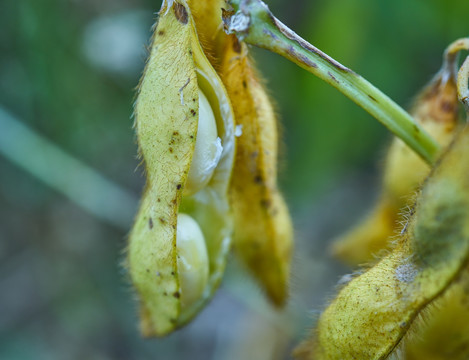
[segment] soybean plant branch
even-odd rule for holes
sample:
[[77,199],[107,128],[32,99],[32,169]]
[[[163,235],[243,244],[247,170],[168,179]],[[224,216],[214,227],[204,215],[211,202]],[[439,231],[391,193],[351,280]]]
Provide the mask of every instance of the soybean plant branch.
[[336,88],[372,115],[417,153],[420,157],[430,164],[434,162],[440,150],[439,145],[427,133],[410,115],[386,95],[365,79],[304,40],[272,15],[266,4],[259,0],[228,0],[233,9],[224,11],[225,30],[229,33],[235,33],[239,39],[247,43],[278,53]]

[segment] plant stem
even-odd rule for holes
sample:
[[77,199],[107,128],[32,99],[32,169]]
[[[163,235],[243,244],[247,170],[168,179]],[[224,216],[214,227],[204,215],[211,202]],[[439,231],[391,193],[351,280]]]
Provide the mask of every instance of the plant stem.
[[225,30],[229,33],[234,33],[244,42],[278,53],[331,85],[340,91],[372,115],[417,153],[423,160],[432,165],[440,151],[440,147],[432,137],[404,110],[392,100],[364,78],[338,62],[300,37],[273,16],[266,4],[259,0],[228,0],[233,10],[224,11]]

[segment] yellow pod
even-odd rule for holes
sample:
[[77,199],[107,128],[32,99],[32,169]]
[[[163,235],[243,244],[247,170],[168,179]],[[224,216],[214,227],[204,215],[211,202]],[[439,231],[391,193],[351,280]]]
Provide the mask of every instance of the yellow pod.
[[404,355],[403,358],[407,360],[465,360],[469,359],[469,268],[466,267],[456,282],[452,284],[442,296],[433,302],[429,308],[422,312],[413,324],[409,333],[403,341],[400,351]]
[[450,285],[463,272],[469,257],[469,184],[467,176],[469,172],[469,162],[466,161],[469,154],[469,128],[466,128],[444,155],[425,183],[418,198],[414,214],[400,236],[393,251],[373,267],[347,284],[320,317],[316,331],[311,339],[302,345],[297,353],[300,358],[325,360],[372,359],[387,359],[399,344],[413,322],[425,307],[446,291]]
[[228,38],[224,52],[221,74],[231,100],[236,105],[234,109],[238,132],[236,157],[230,191],[230,196],[235,225],[234,238],[234,247],[237,254],[260,284],[272,302],[278,306],[284,305],[287,298],[292,246],[292,224],[286,204],[277,187],[277,156],[278,136],[276,119],[272,105],[247,54],[247,46],[233,35]]
[[[430,167],[398,138],[394,138],[388,150],[383,170],[382,191],[377,202],[367,217],[349,231],[333,242],[332,253],[337,257],[352,266],[374,261],[374,256],[379,255],[379,251],[392,245],[392,238],[400,227],[400,223],[414,200],[414,196],[422,182],[430,171]],[[409,112],[420,125],[444,148],[450,143],[460,126],[458,115],[458,101],[456,83],[456,75],[453,69],[455,58],[446,58],[442,68],[430,83],[420,93]]]
[[139,87],[135,110],[135,124],[140,154],[144,163],[147,180],[139,211],[129,237],[127,265],[139,301],[142,333],[146,336],[164,335],[183,325],[199,312],[211,297],[221,281],[231,240],[232,222],[229,211],[228,190],[234,155],[234,123],[232,109],[223,85],[201,48],[190,9],[185,0],[175,0],[163,4],[152,41],[152,49]]
[[216,69],[219,69],[222,59],[222,54],[227,38],[223,28],[222,15],[222,8],[226,7],[226,0],[187,0],[189,6],[193,15],[196,28],[202,47],[209,60]]

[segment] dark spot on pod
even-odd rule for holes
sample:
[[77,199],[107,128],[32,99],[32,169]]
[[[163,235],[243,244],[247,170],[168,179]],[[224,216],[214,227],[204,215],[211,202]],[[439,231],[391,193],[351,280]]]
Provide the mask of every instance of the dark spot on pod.
[[177,291],[173,293],[173,296],[176,298],[180,298],[180,293]]
[[243,80],[242,84],[244,88],[247,88],[247,84],[245,80]]
[[161,224],[165,224],[166,222],[166,220],[162,217],[160,217],[159,220]]
[[193,139],[195,137],[192,135],[190,135],[190,138]]
[[175,274],[174,270],[173,272],[172,270],[171,275],[174,276]]
[[196,102],[196,99],[194,98],[191,100],[194,102]]
[[456,111],[455,107],[452,103],[447,101],[443,101],[442,103],[441,101],[441,108],[443,112],[451,113]]
[[188,23],[188,13],[186,9],[183,5],[176,2],[175,2],[173,7],[174,11],[176,17],[179,22],[185,25]]
[[193,117],[194,116],[196,115],[196,111],[193,109],[190,110],[190,111]]
[[153,227],[153,221],[151,217],[149,219],[149,228],[152,229]]
[[171,153],[173,153],[173,149],[171,146],[169,149],[170,154]]
[[270,207],[272,203],[270,199],[262,199],[260,202],[261,206],[265,208],[269,208]]
[[160,30],[159,32],[158,30],[158,35],[162,36],[166,33],[162,30]]
[[233,40],[233,50],[237,53],[241,53],[242,47],[241,49],[241,45],[240,43],[236,37],[234,37]]
[[151,271],[148,269],[146,269],[146,272],[149,273]]
[[254,182],[257,184],[261,184],[263,183],[263,179],[261,175],[256,175],[254,178]]
[[179,132],[178,131],[174,131],[172,135],[174,136],[178,136],[179,134]]
[[192,55],[192,50],[189,50],[189,55],[193,56]]
[[181,184],[177,184],[176,188],[178,189],[176,190],[180,190],[182,186]]
[[158,197],[157,202],[161,202],[161,199],[159,198]]

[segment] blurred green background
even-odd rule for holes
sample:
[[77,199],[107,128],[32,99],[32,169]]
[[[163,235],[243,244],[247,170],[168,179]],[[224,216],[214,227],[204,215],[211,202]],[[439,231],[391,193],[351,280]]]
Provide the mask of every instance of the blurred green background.
[[[379,169],[390,134],[376,121],[334,89],[277,55],[254,49],[254,55],[263,72],[283,125],[281,182],[295,222],[296,244],[289,306],[285,312],[275,312],[236,261],[231,259],[222,287],[210,305],[189,326],[164,339],[143,340],[138,333],[135,299],[121,263],[127,235],[144,181],[136,157],[136,148],[131,118],[134,89],[142,71],[152,23],[162,2],[146,0],[4,0],[0,1],[0,265],[0,359],[181,359],[248,360],[287,359],[293,346],[304,336],[332,295],[339,276],[351,271],[331,259],[327,249],[332,239],[366,213],[379,191]],[[403,106],[408,106],[416,93],[440,67],[443,48],[458,37],[469,36],[469,2],[465,0],[400,0],[388,1],[366,0],[273,0],[268,2],[274,14],[306,39],[369,80]]]

